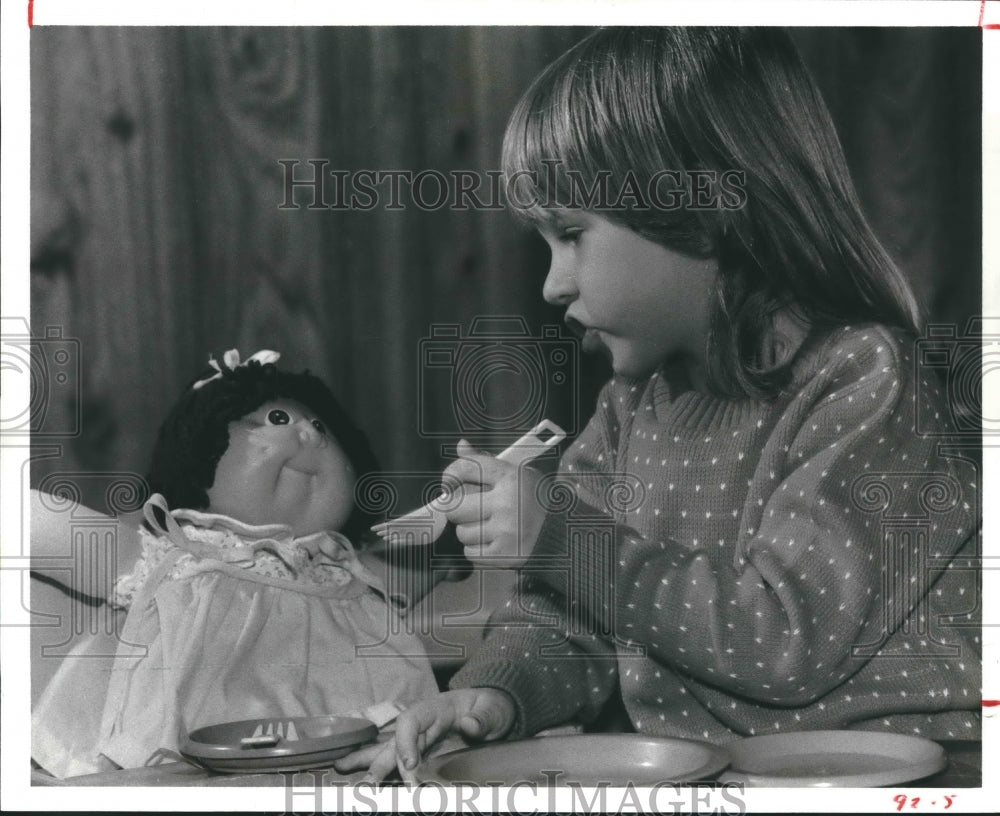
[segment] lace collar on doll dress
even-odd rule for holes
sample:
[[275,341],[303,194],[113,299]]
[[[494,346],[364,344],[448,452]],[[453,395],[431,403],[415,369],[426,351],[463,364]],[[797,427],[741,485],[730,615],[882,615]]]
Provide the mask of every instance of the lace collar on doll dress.
[[[248,566],[253,564],[257,554],[263,551],[276,555],[297,577],[309,568],[327,566],[340,567],[370,586],[384,593],[383,582],[360,562],[353,546],[347,537],[337,531],[323,531],[295,538],[290,526],[282,524],[250,525],[227,516],[183,508],[171,511],[162,494],[153,494],[144,505],[144,515],[147,523],[154,534],[166,537],[178,548],[199,558],[218,561],[235,566]],[[197,529],[232,533],[239,540],[247,543],[234,546],[221,547],[201,542],[184,533],[184,527],[190,526]]]

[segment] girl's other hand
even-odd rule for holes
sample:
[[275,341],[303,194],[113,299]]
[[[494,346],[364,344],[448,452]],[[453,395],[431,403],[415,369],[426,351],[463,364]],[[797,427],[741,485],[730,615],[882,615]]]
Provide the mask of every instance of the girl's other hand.
[[420,702],[400,714],[396,721],[395,735],[389,741],[368,746],[335,761],[333,766],[342,773],[368,767],[367,781],[379,783],[396,767],[404,782],[417,782],[413,770],[424,752],[449,733],[455,733],[473,741],[490,741],[503,737],[513,725],[516,714],[515,704],[507,693],[494,688],[471,688],[444,692],[431,699]]
[[444,480],[460,482],[463,496],[457,507],[447,513],[448,520],[455,524],[457,537],[465,547],[465,556],[475,565],[517,568],[524,564],[534,548],[545,514],[535,495],[540,475],[537,471],[499,460],[490,455],[477,453],[467,441],[461,440],[457,447],[458,458],[444,470]]

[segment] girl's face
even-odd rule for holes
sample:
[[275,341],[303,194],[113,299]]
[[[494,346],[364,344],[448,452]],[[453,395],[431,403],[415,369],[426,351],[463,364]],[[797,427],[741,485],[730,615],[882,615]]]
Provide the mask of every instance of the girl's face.
[[217,465],[214,482],[208,493],[210,511],[226,515],[249,524],[283,523],[291,527],[296,536],[326,530],[337,530],[347,521],[353,509],[356,476],[344,452],[313,412],[294,400],[278,399],[263,404],[251,414],[229,424],[229,446]]
[[568,326],[583,336],[583,350],[606,352],[617,374],[638,377],[649,375],[668,358],[678,357],[686,364],[693,386],[705,387],[705,352],[717,266],[714,260],[695,259],[663,247],[598,214],[578,209],[551,209],[538,229],[551,249],[551,263],[543,289],[544,298],[552,304],[565,306]]

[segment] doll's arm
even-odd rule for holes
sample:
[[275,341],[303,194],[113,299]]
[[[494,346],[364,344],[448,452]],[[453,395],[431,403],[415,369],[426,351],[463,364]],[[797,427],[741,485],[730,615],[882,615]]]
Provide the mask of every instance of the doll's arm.
[[124,516],[117,518],[102,514],[71,501],[33,490],[30,494],[30,563],[32,573],[73,591],[102,600],[106,598],[118,576],[132,567],[140,555],[140,541],[137,521]]

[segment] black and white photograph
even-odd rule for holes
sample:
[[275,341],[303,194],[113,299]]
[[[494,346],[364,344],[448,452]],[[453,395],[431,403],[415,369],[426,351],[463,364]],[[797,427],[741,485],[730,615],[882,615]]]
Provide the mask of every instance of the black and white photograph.
[[990,502],[1000,308],[991,281],[997,113],[990,82],[1000,18],[992,3],[639,3],[525,4],[479,12],[446,2],[339,11],[304,3],[148,10],[38,2],[3,7],[2,603],[3,809],[492,812],[980,812],[994,809],[997,728],[996,588]]

